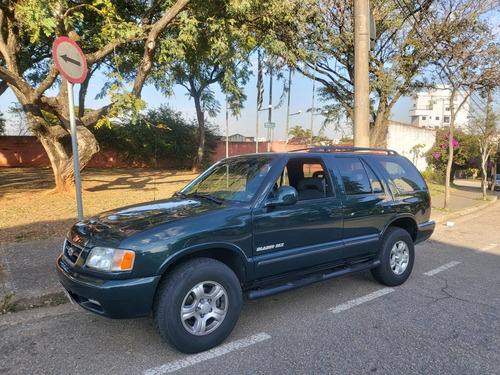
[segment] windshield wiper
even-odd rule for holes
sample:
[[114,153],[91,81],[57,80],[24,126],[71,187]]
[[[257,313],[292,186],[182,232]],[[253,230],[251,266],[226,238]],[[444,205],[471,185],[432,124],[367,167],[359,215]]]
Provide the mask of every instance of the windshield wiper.
[[206,194],[194,193],[193,196],[196,197],[207,199],[220,205],[221,203],[222,205],[223,201],[208,194]]

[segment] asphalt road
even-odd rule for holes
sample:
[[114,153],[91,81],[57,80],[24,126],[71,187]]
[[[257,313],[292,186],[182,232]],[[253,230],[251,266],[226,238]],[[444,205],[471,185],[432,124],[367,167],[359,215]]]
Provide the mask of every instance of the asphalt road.
[[235,330],[222,346],[198,355],[185,355],[175,351],[162,342],[151,319],[124,320],[118,321],[100,317],[69,304],[24,311],[0,317],[0,373],[15,374],[193,374],[198,373],[219,374],[449,374],[500,374],[500,201],[486,209],[456,220],[453,226],[440,225],[430,241],[417,246],[416,263],[410,279],[401,287],[387,288],[375,282],[369,272],[321,283],[273,297],[255,301],[245,301],[243,311]]

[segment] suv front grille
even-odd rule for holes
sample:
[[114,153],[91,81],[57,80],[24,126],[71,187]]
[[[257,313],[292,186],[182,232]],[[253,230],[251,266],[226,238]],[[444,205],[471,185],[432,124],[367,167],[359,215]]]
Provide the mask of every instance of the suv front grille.
[[71,242],[67,239],[66,238],[63,249],[63,253],[68,260],[73,264],[75,264],[83,249],[83,248]]

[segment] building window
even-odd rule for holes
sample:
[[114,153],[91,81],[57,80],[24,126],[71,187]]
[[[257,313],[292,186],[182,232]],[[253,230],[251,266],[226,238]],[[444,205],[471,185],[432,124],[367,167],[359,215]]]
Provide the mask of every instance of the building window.
[[422,120],[425,121],[426,120],[426,116],[422,116]]
[[450,111],[450,107],[445,107],[445,111]]
[[444,123],[449,123],[450,121],[450,117],[448,116],[444,116]]
[[436,115],[435,120],[439,121],[441,119],[439,118],[441,117],[437,116]]

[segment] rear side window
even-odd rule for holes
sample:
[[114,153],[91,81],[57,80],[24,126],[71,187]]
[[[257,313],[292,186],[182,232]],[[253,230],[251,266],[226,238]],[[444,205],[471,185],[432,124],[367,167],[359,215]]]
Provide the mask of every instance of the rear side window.
[[380,182],[371,169],[358,158],[354,157],[349,157],[345,158],[336,158],[336,163],[342,178],[342,182],[344,186],[344,189],[347,195],[353,195],[366,194],[381,193],[382,190]]
[[410,161],[405,158],[379,156],[373,159],[382,166],[389,174],[392,184],[401,192],[411,192],[423,190],[426,190],[426,184],[420,173]]

